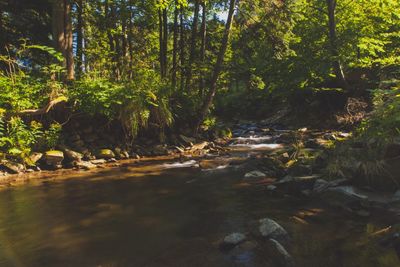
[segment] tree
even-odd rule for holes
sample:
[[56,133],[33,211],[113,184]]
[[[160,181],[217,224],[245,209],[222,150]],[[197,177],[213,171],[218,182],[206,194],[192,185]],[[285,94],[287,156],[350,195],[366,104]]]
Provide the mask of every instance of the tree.
[[192,73],[193,64],[195,56],[196,50],[196,46],[197,32],[199,17],[199,12],[200,0],[195,0],[194,12],[193,19],[192,31],[191,38],[190,49],[188,65],[186,75],[186,81],[185,86],[186,90],[189,90],[191,85]]
[[328,18],[329,36],[333,65],[336,77],[337,78],[344,89],[348,89],[350,87],[349,86],[346,80],[343,69],[341,64],[340,57],[337,45],[336,26],[335,12],[337,4],[336,0],[326,0],[328,13]]
[[72,22],[71,19],[71,4],[69,0],[53,0],[52,15],[52,24],[54,45],[57,50],[63,54],[64,58],[64,64],[66,68],[66,80],[70,81],[75,79],[74,63],[73,46]]
[[205,61],[206,46],[207,28],[207,15],[206,4],[205,0],[201,1],[202,13],[202,20],[200,34],[201,38],[200,57],[200,61],[202,65],[201,69],[200,80],[199,89],[200,87],[200,94],[202,97],[204,91],[205,81],[204,76],[205,74],[203,70]]
[[228,44],[233,18],[234,13],[236,4],[236,0],[230,0],[228,16],[227,19],[220,49],[215,66],[213,72],[209,91],[204,101],[201,109],[199,114],[197,123],[195,126],[195,134],[197,134],[199,129],[205,118],[213,101],[215,95],[217,90],[217,83],[222,67],[224,59]]
[[84,35],[83,28],[83,20],[84,0],[77,0],[76,5],[77,13],[76,38],[76,74],[78,78],[80,77],[82,72],[84,68],[83,63],[83,41],[84,43],[83,36]]

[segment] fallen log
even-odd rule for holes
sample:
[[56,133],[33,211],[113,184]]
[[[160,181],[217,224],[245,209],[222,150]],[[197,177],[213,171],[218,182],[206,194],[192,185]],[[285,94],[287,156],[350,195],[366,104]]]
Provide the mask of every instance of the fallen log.
[[38,109],[28,109],[20,111],[18,114],[22,116],[28,116],[41,115],[49,113],[51,109],[52,109],[57,105],[61,103],[69,101],[68,100],[68,98],[64,96],[60,96],[50,101],[45,107]]

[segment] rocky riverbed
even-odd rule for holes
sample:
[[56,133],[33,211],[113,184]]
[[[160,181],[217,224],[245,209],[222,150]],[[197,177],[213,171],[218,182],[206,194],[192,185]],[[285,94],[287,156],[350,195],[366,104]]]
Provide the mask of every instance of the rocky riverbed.
[[[39,168],[60,170],[38,172],[38,168],[23,174],[5,176],[2,182],[3,188],[22,182],[26,182],[33,179],[36,184],[43,184],[50,180],[71,179],[75,177],[78,181],[83,177],[93,177],[94,182],[101,178],[106,171],[108,178],[113,172],[125,177],[125,173],[133,177],[145,177],[171,171],[176,174],[181,170],[184,174],[189,170],[198,174],[183,183],[189,186],[195,186],[209,180],[203,177],[225,177],[233,175],[229,182],[234,190],[249,192],[257,192],[257,197],[246,196],[247,201],[260,201],[260,193],[266,199],[292,199],[301,203],[319,203],[318,207],[313,206],[301,209],[282,220],[282,216],[275,212],[262,215],[258,207],[257,217],[241,218],[242,223],[238,226],[220,230],[217,250],[230,258],[241,259],[245,262],[252,261],[254,253],[261,251],[269,257],[268,261],[271,266],[305,266],[297,264],[306,262],[297,251],[299,244],[296,227],[291,226],[287,231],[286,226],[294,224],[304,227],[315,224],[319,217],[326,212],[324,206],[337,211],[345,218],[350,217],[357,221],[376,221],[377,217],[385,218],[384,223],[380,223],[368,230],[368,244],[383,251],[399,251],[400,245],[398,218],[400,211],[400,193],[380,193],[354,186],[351,180],[341,178],[337,179],[328,176],[323,170],[329,148],[335,140],[342,140],[349,137],[349,133],[337,131],[322,131],[305,129],[287,129],[282,125],[259,122],[249,122],[234,125],[232,138],[210,141],[200,140],[181,135],[176,143],[171,145],[158,145],[127,151],[123,150],[118,147],[112,149],[104,148],[89,156],[67,147],[63,147],[59,150],[46,152],[42,155],[36,155]],[[251,212],[254,203],[247,212]],[[3,163],[3,168],[9,168]],[[279,203],[276,209],[280,210]]]

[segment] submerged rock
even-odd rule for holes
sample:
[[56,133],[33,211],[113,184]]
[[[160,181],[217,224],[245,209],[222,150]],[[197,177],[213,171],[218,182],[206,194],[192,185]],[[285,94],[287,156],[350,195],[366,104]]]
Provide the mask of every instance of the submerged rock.
[[234,246],[239,244],[245,241],[246,239],[246,235],[241,233],[239,233],[235,232],[237,233],[232,233],[225,237],[223,241],[223,243],[227,245],[231,245]]
[[259,220],[260,225],[259,226],[259,231],[262,236],[266,238],[271,238],[277,240],[281,242],[286,243],[289,241],[289,236],[287,232],[283,227],[273,220],[268,218],[264,218]]
[[368,196],[365,195],[360,193],[356,192],[356,189],[352,186],[339,186],[335,187],[331,187],[324,191],[321,195],[321,197],[325,200],[326,200],[333,205],[340,206],[346,206],[349,204],[357,202],[364,202],[368,200]]
[[294,260],[293,258],[282,244],[278,241],[272,238],[271,237],[268,241],[269,243],[269,247],[268,251],[271,255],[272,256],[274,261],[279,265],[277,266],[286,267],[294,267],[295,265]]

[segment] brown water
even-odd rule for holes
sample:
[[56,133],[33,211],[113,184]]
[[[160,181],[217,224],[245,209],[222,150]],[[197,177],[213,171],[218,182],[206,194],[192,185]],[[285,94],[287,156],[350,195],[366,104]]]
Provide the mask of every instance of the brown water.
[[[146,266],[180,266],[184,267],[199,266],[274,266],[262,240],[256,238],[257,220],[264,217],[272,218],[282,224],[292,237],[290,250],[298,266],[311,267],[315,266],[334,267],[346,266],[383,267],[400,266],[395,250],[379,248],[371,237],[371,233],[391,223],[383,218],[359,218],[324,206],[318,201],[293,198],[268,194],[262,187],[241,185],[242,172],[230,168],[212,171],[202,171],[197,167],[179,168],[165,168],[173,166],[157,162],[150,162],[92,172],[72,174],[66,179],[29,184],[0,191],[0,266]],[[220,239],[232,232],[246,232],[258,244],[255,248],[237,249],[230,252],[222,252],[218,246]],[[305,214],[303,222],[292,219]]]

